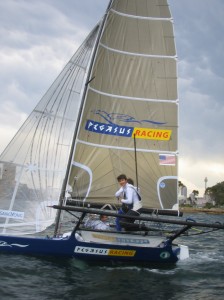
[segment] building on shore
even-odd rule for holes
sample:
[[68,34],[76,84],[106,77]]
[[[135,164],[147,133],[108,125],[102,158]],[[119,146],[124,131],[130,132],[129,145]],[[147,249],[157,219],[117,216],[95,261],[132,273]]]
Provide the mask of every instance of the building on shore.
[[193,192],[188,195],[190,196],[187,196],[187,187],[185,186],[180,186],[178,192],[178,198],[179,204],[180,206],[187,205],[193,206],[196,207],[201,208],[205,207],[206,203],[211,203],[209,204],[215,205],[212,200],[210,196],[205,194],[204,195],[203,197],[195,197],[194,193]]

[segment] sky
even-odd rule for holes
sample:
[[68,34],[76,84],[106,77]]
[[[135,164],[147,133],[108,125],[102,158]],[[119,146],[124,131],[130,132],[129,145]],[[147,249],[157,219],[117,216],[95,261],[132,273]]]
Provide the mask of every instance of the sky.
[[[224,109],[223,95],[224,91],[224,0],[168,0],[174,21],[174,27],[178,60],[178,91],[180,103],[179,120],[179,180],[188,187],[188,195],[194,190],[199,190],[199,196],[203,196],[205,189],[205,176],[208,180],[207,187],[212,186],[224,180],[224,135],[223,131]],[[108,0],[6,0],[0,0],[0,141],[0,153],[2,152],[67,62],[103,14],[108,4]]]

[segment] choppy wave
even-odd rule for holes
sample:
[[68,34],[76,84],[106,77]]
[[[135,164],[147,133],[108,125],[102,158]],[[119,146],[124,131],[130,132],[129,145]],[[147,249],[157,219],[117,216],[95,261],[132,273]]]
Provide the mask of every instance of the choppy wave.
[[[1,273],[0,289],[1,293],[1,298],[5,300],[18,299],[35,299],[54,300],[59,299],[68,300],[72,299],[83,300],[117,299],[128,300],[136,299],[165,300],[187,300],[192,299],[201,300],[223,300],[224,256],[224,232],[220,230],[206,235],[192,236],[182,238],[177,242],[189,246],[190,250],[190,256],[187,260],[180,261],[175,265],[132,266],[118,265],[109,266],[97,265],[91,265],[75,259],[49,258],[28,257],[20,255],[0,255]],[[201,221],[210,221],[215,220],[214,216],[200,215]]]

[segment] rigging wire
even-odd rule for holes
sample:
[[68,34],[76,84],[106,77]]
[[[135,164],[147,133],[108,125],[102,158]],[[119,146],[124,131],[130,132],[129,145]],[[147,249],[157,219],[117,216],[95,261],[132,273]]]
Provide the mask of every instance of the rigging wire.
[[138,190],[138,174],[137,161],[137,157],[136,142],[136,136],[134,133],[134,145],[135,159],[135,166],[136,176],[136,180],[137,192]]

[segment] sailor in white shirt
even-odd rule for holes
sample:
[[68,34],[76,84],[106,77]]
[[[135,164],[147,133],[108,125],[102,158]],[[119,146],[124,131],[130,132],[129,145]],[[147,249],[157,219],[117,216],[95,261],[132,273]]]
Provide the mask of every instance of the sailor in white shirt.
[[[140,215],[140,212],[142,207],[142,203],[141,198],[136,188],[131,184],[129,184],[127,178],[125,174],[120,174],[117,178],[118,181],[121,186],[121,187],[115,194],[116,197],[119,198],[122,203],[128,205],[128,210],[125,215],[136,216]],[[133,223],[135,219],[126,219],[125,217],[125,221],[129,223]]]

